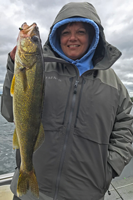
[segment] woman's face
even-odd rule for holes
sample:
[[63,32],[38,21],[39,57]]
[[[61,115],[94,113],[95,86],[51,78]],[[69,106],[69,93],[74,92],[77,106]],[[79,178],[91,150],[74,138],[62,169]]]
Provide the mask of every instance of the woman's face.
[[73,60],[79,59],[87,52],[89,45],[89,35],[84,26],[82,22],[77,22],[70,24],[66,25],[68,26],[61,32],[60,42],[62,50],[66,56]]

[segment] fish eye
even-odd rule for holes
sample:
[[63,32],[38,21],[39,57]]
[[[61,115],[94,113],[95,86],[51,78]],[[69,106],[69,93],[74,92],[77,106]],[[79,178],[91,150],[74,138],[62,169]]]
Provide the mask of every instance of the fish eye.
[[32,36],[31,38],[34,42],[38,42],[39,38],[36,36]]

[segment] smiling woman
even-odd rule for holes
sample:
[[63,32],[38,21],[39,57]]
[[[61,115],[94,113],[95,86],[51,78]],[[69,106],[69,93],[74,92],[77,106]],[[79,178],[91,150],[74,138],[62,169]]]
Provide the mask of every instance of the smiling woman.
[[[58,23],[55,24],[51,32],[49,40],[51,45],[55,52],[56,52],[63,58],[69,62],[75,64],[79,71],[80,75],[87,70],[92,69],[93,67],[92,59],[93,57],[99,41],[99,29],[97,25],[93,20],[85,18],[80,17],[74,17],[72,18],[64,19]],[[73,46],[74,45],[72,44],[76,45],[77,46]],[[71,46],[68,45],[73,45]]]
[[60,42],[62,51],[63,51],[65,55],[71,59],[76,60],[76,59],[80,59],[87,51],[90,45],[90,41],[91,42],[89,38],[89,34],[88,33],[84,27],[84,26],[82,22],[75,22],[77,23],[68,24],[65,29],[61,32]]
[[[133,130],[132,129],[133,117],[130,113],[132,105],[129,95],[125,87],[120,80],[111,67],[118,59],[122,53],[115,47],[107,42],[105,38],[104,31],[101,21],[93,5],[87,2],[71,2],[62,7],[51,26],[48,38],[43,48],[43,53],[45,64],[44,76],[45,77],[45,91],[44,102],[42,110],[42,121],[45,134],[45,141],[33,155],[33,163],[39,187],[39,200],[74,200],[103,200],[105,194],[108,189],[112,179],[120,175],[124,168],[129,162],[133,156],[132,139]],[[2,115],[8,120],[13,121],[12,105],[10,95],[10,89],[13,73],[14,75],[14,65],[11,52],[8,57],[7,69],[7,73],[4,84],[2,99]],[[11,185],[11,189],[14,194],[14,200],[23,199],[34,199],[30,190],[22,196],[18,196],[16,191],[19,174],[19,170],[24,166],[20,159],[21,149],[17,151],[17,167]],[[22,122],[20,117],[20,123],[22,127],[26,124]],[[28,127],[28,121],[30,121],[30,116],[26,121]]]
[[62,25],[64,26],[59,27],[57,31],[58,31],[59,36],[60,40],[60,44],[63,51],[65,55],[71,59],[76,60],[76,59],[80,59],[87,51],[90,46],[91,43],[94,35],[94,29],[92,25],[82,22],[72,22],[70,23]]

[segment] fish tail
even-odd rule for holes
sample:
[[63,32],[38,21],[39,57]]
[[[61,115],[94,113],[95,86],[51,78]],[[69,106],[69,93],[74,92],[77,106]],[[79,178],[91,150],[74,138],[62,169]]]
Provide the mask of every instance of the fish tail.
[[29,172],[24,172],[24,171],[20,169],[19,177],[18,181],[17,190],[17,195],[18,197],[23,195],[26,194],[29,189],[30,189],[32,193],[35,197],[39,198],[39,190],[37,181],[36,176],[34,170],[33,170]]

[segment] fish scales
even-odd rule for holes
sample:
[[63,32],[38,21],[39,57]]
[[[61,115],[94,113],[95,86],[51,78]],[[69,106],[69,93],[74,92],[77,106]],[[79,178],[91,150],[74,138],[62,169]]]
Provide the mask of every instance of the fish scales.
[[39,195],[39,190],[35,173],[32,161],[33,153],[42,143],[44,139],[44,130],[41,122],[44,91],[43,68],[42,50],[40,40],[39,32],[36,24],[34,23],[29,27],[25,22],[20,32],[18,38],[17,49],[15,57],[15,68],[13,80],[12,79],[11,93],[13,96],[13,110],[16,129],[14,132],[13,141],[13,148],[20,148],[21,162],[20,171],[17,188],[17,195],[20,196],[26,193],[30,189],[33,194],[38,197]]

